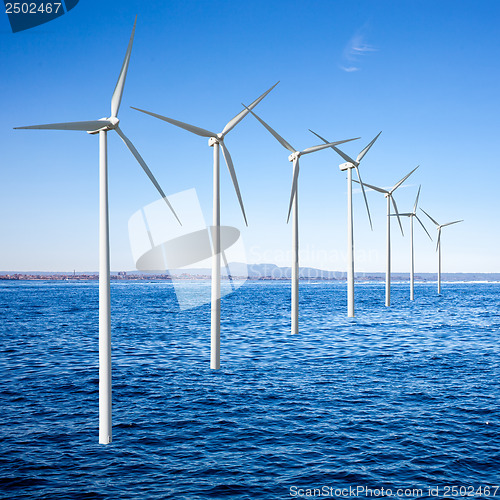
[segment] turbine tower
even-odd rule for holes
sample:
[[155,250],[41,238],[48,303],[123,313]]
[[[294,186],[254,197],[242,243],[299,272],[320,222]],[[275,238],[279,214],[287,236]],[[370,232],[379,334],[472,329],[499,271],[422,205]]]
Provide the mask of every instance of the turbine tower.
[[[339,149],[334,146],[331,147],[347,162],[339,166],[341,171],[347,170],[347,217],[348,221],[347,248],[348,252],[347,285],[347,301],[348,317],[354,317],[354,244],[353,221],[352,190],[352,168],[356,170],[358,181],[361,186],[367,210],[370,226],[373,230],[372,222],[363,182],[362,182],[359,170],[359,164],[363,158],[381,134],[380,132],[359,154],[355,161],[350,157]],[[328,143],[328,141],[313,131],[309,130],[315,135],[326,143]]]
[[[220,226],[220,168],[219,147],[221,149],[231,177],[246,225],[248,225],[246,216],[232,159],[224,143],[225,136],[248,114],[249,110],[243,110],[228,122],[220,134],[154,113],[137,108],[131,107],[136,110],[172,124],[199,136],[208,138],[208,145],[213,148],[213,216],[212,239],[213,250],[212,263],[211,292],[211,369],[220,369],[220,307],[221,297],[220,293],[221,283],[221,263],[220,259],[221,249]],[[251,109],[257,105],[279,82],[277,83],[255,100],[249,107]]]
[[392,202],[400,227],[402,233],[404,236],[403,230],[396,203],[394,199],[393,194],[396,190],[419,166],[414,169],[399,181],[389,190],[378,187],[365,183],[363,184],[367,187],[384,194],[387,200],[387,254],[386,256],[387,260],[386,269],[385,304],[388,308],[390,305],[391,281],[391,255],[390,232],[391,201]]
[[441,232],[442,228],[456,223],[463,222],[463,220],[459,220],[447,223],[441,225],[426,212],[421,208],[421,209],[437,227],[438,234],[437,241],[436,250],[438,253],[438,294],[441,294],[441,242],[440,244],[441,236]]
[[[416,218],[428,236],[432,241],[431,237],[424,225],[416,213],[421,187],[420,185],[419,187],[412,213],[402,213],[398,215],[402,216],[406,216],[410,218],[410,223],[411,257],[411,261],[410,284],[410,300],[414,301],[414,242],[413,223],[413,219]],[[391,214],[391,216],[395,216],[397,214]]]
[[21,127],[15,127],[19,129],[36,129],[85,131],[91,134],[99,134],[99,214],[100,219],[99,230],[99,443],[108,445],[112,440],[111,352],[110,299],[110,267],[109,244],[108,189],[107,158],[107,131],[115,130],[139,163],[170,209],[180,223],[176,213],[150,170],[134,146],[121,130],[119,124],[118,113],[123,93],[133,42],[137,18],[136,16],[132,32],[124,60],[111,101],[111,117],[92,121],[71,122]]
[[293,249],[292,276],[291,294],[292,298],[291,305],[291,334],[298,334],[299,290],[299,251],[298,228],[298,188],[299,160],[300,156],[311,153],[357,139],[357,138],[332,142],[308,148],[302,151],[297,151],[284,139],[280,135],[258,116],[254,112],[250,111],[257,119],[275,138],[283,147],[291,152],[288,158],[293,164],[293,176],[291,193],[287,220],[287,224],[293,207],[293,221],[292,219],[293,231],[292,243]]

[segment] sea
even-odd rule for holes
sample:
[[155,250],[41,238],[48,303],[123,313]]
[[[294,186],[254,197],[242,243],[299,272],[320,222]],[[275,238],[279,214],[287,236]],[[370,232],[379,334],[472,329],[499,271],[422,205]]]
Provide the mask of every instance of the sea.
[[[500,498],[500,283],[444,283],[441,296],[433,283],[416,283],[414,301],[410,303],[408,283],[393,284],[391,308],[384,307],[384,283],[356,284],[356,318],[347,318],[345,282],[300,282],[300,333],[290,335],[290,283],[285,281],[249,281],[222,301],[221,370],[210,370],[210,305],[180,310],[171,281],[112,281],[111,288],[113,386],[113,443],[98,445],[98,285],[96,281],[0,281],[0,499],[192,499],[383,498]],[[207,281],[190,281],[193,293],[211,286]]]

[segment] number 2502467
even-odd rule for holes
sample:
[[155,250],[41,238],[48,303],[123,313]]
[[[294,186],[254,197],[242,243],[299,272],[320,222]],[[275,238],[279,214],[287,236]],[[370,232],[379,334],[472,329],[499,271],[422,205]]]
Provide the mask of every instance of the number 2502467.
[[57,3],[43,2],[38,5],[35,3],[23,3],[15,2],[13,3],[6,3],[5,5],[7,14],[44,14],[42,13],[50,14],[54,13],[57,14],[63,3]]

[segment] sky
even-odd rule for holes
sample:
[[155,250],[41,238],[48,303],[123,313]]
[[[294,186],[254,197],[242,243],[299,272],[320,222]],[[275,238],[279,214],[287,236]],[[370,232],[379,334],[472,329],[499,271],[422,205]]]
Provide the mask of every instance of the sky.
[[[364,182],[389,188],[419,164],[420,168],[394,194],[400,211],[411,211],[420,184],[420,206],[440,223],[463,219],[462,223],[442,229],[443,272],[500,272],[499,255],[498,191],[500,183],[499,123],[500,53],[500,4],[497,0],[453,1],[322,0],[318,1],[167,1],[163,2],[82,0],[63,17],[25,31],[12,34],[6,14],[0,15],[0,65],[2,69],[0,120],[1,232],[0,271],[96,271],[98,267],[98,138],[84,132],[13,130],[16,126],[95,119],[110,116],[110,102],[136,14],[138,18],[131,60],[120,112],[120,126],[136,146],[168,196],[195,188],[207,225],[212,221],[212,152],[207,140],[129,108],[134,106],[219,132],[234,115],[279,80],[279,84],[254,110],[298,150],[320,143],[307,129],[312,129],[332,141],[360,137],[342,148],[353,157],[381,130],[382,134],[359,166]],[[248,263],[291,264],[292,226],[286,223],[292,172],[289,153],[250,115],[225,137],[234,162],[249,224],[246,229],[226,166],[221,161],[221,222],[241,230]],[[300,265],[342,272],[346,269],[347,227],[346,174],[337,167],[343,160],[330,149],[301,157],[299,204]],[[157,192],[117,134],[108,133],[111,269],[129,271],[135,268],[128,232],[128,220],[141,208],[158,200]],[[356,272],[385,271],[386,201],[378,192],[367,193],[374,228],[371,232],[360,189],[354,189],[354,215]],[[416,272],[436,272],[436,226],[421,212],[421,218],[435,241],[431,242],[421,228],[415,227]],[[392,269],[396,272],[410,271],[409,221],[403,218],[404,238],[393,220],[392,229]]]

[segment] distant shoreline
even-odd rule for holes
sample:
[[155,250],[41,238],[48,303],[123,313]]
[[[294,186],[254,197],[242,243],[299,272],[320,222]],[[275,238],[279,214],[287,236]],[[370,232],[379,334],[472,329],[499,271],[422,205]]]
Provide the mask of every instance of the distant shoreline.
[[[0,280],[7,281],[97,281],[99,277],[97,272],[85,273],[53,272],[8,272],[2,271],[0,275]],[[111,281],[135,282],[140,281],[170,281],[175,280],[198,281],[208,281],[212,278],[207,274],[191,274],[187,273],[175,274],[148,274],[135,271],[130,273],[124,272],[115,272],[111,274]],[[441,276],[443,282],[454,283],[500,283],[500,273],[445,273]],[[285,275],[280,277],[266,276],[230,276],[232,280],[264,281],[277,282],[290,282],[290,277]],[[358,284],[367,283],[385,283],[385,273],[361,273],[354,278]],[[339,277],[301,276],[299,281],[306,282],[334,282],[345,283],[347,278],[338,272]],[[415,275],[415,283],[435,283],[437,278],[435,273],[422,273]],[[393,283],[409,283],[409,274],[401,273],[393,273],[391,279]],[[229,280],[228,276],[221,276],[222,280]]]

